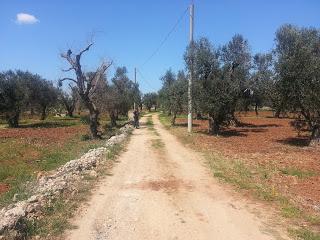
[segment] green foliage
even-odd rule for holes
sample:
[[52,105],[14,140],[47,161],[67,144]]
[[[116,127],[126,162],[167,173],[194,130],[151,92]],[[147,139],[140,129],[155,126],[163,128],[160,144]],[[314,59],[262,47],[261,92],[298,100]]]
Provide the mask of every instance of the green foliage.
[[193,93],[195,104],[195,111],[204,114],[209,114],[209,131],[212,133],[218,133],[220,129],[221,125],[228,125],[234,120],[236,120],[234,115],[237,105],[245,98],[244,93],[249,84],[249,72],[251,65],[251,57],[247,41],[240,35],[235,35],[232,40],[220,49],[215,49],[208,39],[202,38],[194,43],[193,46],[189,46],[185,55],[185,60],[189,71],[193,71],[194,79],[194,86]]
[[311,177],[316,175],[316,173],[311,171],[305,171],[295,168],[285,168],[280,170],[282,174],[293,176],[295,176],[301,179]]
[[156,108],[157,106],[158,101],[158,97],[157,93],[148,93],[143,95],[142,102],[148,110],[149,111],[151,111],[151,108],[154,107]]
[[134,99],[139,105],[140,92],[139,92],[136,84],[128,78],[127,74],[127,70],[126,67],[118,67],[114,76],[111,80],[113,84],[113,91],[115,91],[114,97],[116,98],[115,101],[116,102],[115,107],[122,115],[126,116],[129,110],[132,107]]
[[35,74],[34,78],[30,78],[28,82],[29,89],[29,101],[30,107],[33,107],[37,109],[41,112],[41,120],[43,120],[47,117],[48,109],[48,108],[53,106],[57,103],[58,97],[58,92],[57,88],[54,87],[52,83],[36,75]]
[[[313,28],[300,28],[290,25],[284,25],[277,31],[275,40],[276,46],[272,53],[258,53],[252,58],[248,42],[243,36],[236,34],[226,45],[216,49],[207,38],[201,38],[193,43],[188,47],[184,56],[187,69],[193,78],[193,86],[192,91],[194,112],[198,115],[204,115],[209,116],[209,132],[218,134],[222,126],[226,126],[238,122],[234,115],[236,111],[247,111],[253,104],[258,115],[258,108],[264,106],[271,106],[276,112],[276,116],[287,111],[299,113],[299,121],[305,121],[312,134],[312,143],[320,143],[320,30]],[[169,114],[173,114],[172,121],[173,125],[177,113],[186,109],[186,99],[187,85],[186,76],[182,76],[183,81],[178,84],[178,77],[169,69],[162,78],[163,85],[159,93],[160,104]],[[295,127],[302,124],[294,124]]]
[[48,108],[53,106],[57,101],[58,91],[52,84],[52,83],[42,78],[38,75],[29,72],[17,71],[8,71],[0,73],[0,113],[3,113],[10,127],[18,127],[19,122],[20,114],[28,108],[33,110],[34,108],[41,111],[41,119],[43,120],[47,115]]
[[87,126],[90,122],[90,116],[88,115],[82,115],[84,116],[80,116],[80,122],[84,124],[87,124]]
[[268,106],[272,106],[273,102],[275,107],[277,102],[275,98],[274,81],[274,75],[272,58],[272,54],[268,53],[264,54],[258,53],[253,58],[253,72],[250,81],[250,87],[253,92],[253,96],[249,104],[254,104],[256,113],[258,116],[258,107]]
[[27,107],[28,93],[26,90],[26,79],[33,76],[29,73],[20,71],[15,72],[11,71],[0,73],[0,112],[4,114],[8,123],[10,127],[18,127],[18,125],[20,114],[23,108]]
[[301,229],[290,230],[289,232],[294,236],[295,236],[297,240],[320,240],[320,235],[309,230],[305,228],[301,228]]
[[320,80],[320,30],[313,28],[301,28],[291,25],[285,25],[280,27],[276,34],[276,49],[275,47],[276,62],[275,67],[278,77],[277,87],[281,97],[283,108],[290,111],[299,112],[307,122],[312,133],[312,138],[319,138],[320,136]]
[[80,104],[80,97],[78,93],[78,91],[76,87],[71,87],[71,91],[70,93],[64,92],[61,91],[59,94],[59,99],[60,101],[64,106],[67,112],[67,114],[69,117],[73,117],[74,109],[75,111],[76,103],[79,102]]
[[97,94],[97,102],[99,102],[98,106],[101,112],[105,112],[109,113],[110,118],[112,127],[116,126],[120,115],[127,117],[128,115],[128,111],[133,107],[134,101],[138,107],[141,105],[141,93],[139,89],[139,85],[128,78],[127,71],[126,67],[118,67],[115,74],[111,80],[111,84],[105,84],[100,93],[101,94]]
[[92,137],[87,134],[83,134],[85,135],[81,135],[81,140],[83,141],[87,141],[91,139],[91,138]]
[[170,70],[168,70],[165,75],[161,78],[163,83],[163,86],[159,92],[159,97],[161,106],[170,114],[172,115],[171,124],[174,125],[177,114],[182,112],[182,111],[187,109],[187,78],[182,70],[178,72],[177,76]]

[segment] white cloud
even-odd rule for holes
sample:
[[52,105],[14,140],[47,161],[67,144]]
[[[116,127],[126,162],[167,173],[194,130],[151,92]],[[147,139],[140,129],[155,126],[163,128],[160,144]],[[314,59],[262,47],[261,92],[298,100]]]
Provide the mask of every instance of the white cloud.
[[16,17],[16,23],[19,24],[34,24],[40,21],[34,16],[26,13],[18,13]]

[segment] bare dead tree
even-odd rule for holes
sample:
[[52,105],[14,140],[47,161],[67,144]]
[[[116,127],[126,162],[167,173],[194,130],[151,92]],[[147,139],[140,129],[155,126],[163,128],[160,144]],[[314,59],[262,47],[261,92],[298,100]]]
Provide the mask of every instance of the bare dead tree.
[[95,92],[99,82],[102,79],[105,72],[112,64],[112,62],[109,63],[103,62],[97,69],[93,74],[86,74],[82,69],[80,61],[82,54],[88,51],[93,44],[91,43],[77,54],[73,54],[70,48],[66,53],[62,53],[61,57],[67,60],[70,65],[70,69],[62,70],[65,72],[74,71],[76,78],[67,77],[58,81],[61,86],[63,81],[71,81],[77,85],[78,93],[84,104],[89,111],[90,117],[90,128],[91,134],[93,138],[99,138],[100,136],[98,129],[99,124],[98,119],[99,115],[99,111],[92,99],[92,97]]

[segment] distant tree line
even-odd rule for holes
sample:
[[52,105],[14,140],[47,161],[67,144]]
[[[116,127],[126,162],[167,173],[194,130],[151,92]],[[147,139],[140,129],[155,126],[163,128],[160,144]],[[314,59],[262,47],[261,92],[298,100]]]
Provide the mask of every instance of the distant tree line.
[[[320,30],[315,28],[301,28],[291,25],[283,25],[277,30],[275,38],[275,48],[269,52],[252,55],[248,41],[242,35],[237,34],[226,44],[222,46],[215,46],[206,38],[201,38],[188,47],[184,55],[187,73],[192,70],[194,82],[192,91],[193,97],[193,110],[197,118],[207,118],[209,123],[209,132],[218,135],[222,128],[231,124],[238,125],[239,121],[235,115],[236,111],[247,111],[252,107],[258,116],[259,107],[269,107],[274,111],[275,117],[288,113],[294,113],[298,116],[292,124],[298,128],[301,122],[305,123],[311,133],[311,144],[320,144]],[[175,123],[176,114],[187,110],[187,77],[183,70],[176,75],[169,69],[161,79],[163,84],[158,96],[160,105],[172,118],[172,124]]]
[[[124,67],[118,67],[110,82],[108,82],[105,72],[112,63],[102,63],[95,72],[83,72],[81,64],[81,58],[82,54],[88,51],[92,45],[92,42],[83,50],[76,54],[69,50],[65,54],[61,54],[61,57],[67,60],[70,67],[63,72],[74,72],[75,78],[67,77],[60,79],[58,86],[54,86],[52,81],[47,80],[36,74],[31,73],[27,71],[5,71],[0,73],[0,116],[7,121],[9,127],[19,127],[19,121],[22,114],[27,112],[31,115],[38,115],[42,121],[51,113],[61,115],[64,111],[68,117],[73,117],[77,109],[79,115],[81,111],[88,112],[91,136],[98,139],[101,135],[99,119],[100,113],[107,113],[110,117],[111,125],[115,126],[120,115],[124,116],[128,116],[128,111],[133,107],[133,102],[141,106],[142,98],[141,93],[139,89],[139,85],[134,83],[127,75],[127,69]],[[62,88],[63,82],[68,82],[68,87]]]
[[17,70],[19,71],[6,71],[0,73],[0,113],[3,114],[10,127],[18,127],[20,116],[24,111],[29,110],[32,115],[37,111],[40,115],[40,119],[44,120],[46,117],[50,108],[55,105],[58,99],[59,93],[58,89],[50,82],[35,74]]
[[145,108],[147,108],[148,111],[151,111],[152,108],[157,109],[158,101],[158,94],[155,92],[150,92],[152,93],[147,93],[143,95],[142,102],[144,104]]

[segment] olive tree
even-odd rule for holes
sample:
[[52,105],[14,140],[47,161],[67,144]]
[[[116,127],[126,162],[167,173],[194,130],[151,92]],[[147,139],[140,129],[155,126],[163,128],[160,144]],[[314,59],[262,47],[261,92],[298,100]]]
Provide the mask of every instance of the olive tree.
[[42,121],[46,118],[48,113],[48,109],[56,104],[58,99],[58,89],[54,87],[52,83],[43,79],[40,79],[37,84],[38,85],[33,85],[33,87],[31,91],[33,92],[33,101],[40,112],[41,113],[40,118]]
[[133,106],[135,101],[136,105],[140,105],[141,101],[141,93],[139,89],[139,85],[130,80],[127,75],[127,71],[126,67],[117,67],[116,71],[109,84],[107,82],[105,77],[105,81],[101,81],[101,86],[95,95],[95,100],[102,111],[107,112],[110,118],[112,127],[116,126],[119,115],[128,116],[128,112]]
[[158,94],[153,92],[149,93],[147,93],[143,95],[143,97],[142,101],[144,105],[148,110],[149,111],[151,111],[151,109],[154,105],[156,107],[158,99]]
[[135,95],[136,87],[133,81],[131,81],[127,75],[127,68],[125,67],[118,67],[113,78],[111,80],[112,83],[116,92],[115,96],[117,104],[117,110],[119,114],[126,116],[128,116],[128,112],[132,107],[136,97]]
[[70,93],[65,92],[61,92],[60,95],[60,99],[65,108],[66,112],[67,112],[67,116],[72,117],[73,117],[74,112],[76,107],[77,102],[79,99],[78,91],[76,87],[74,87],[70,86]]
[[5,117],[8,123],[9,127],[18,127],[19,123],[19,120],[21,112],[26,106],[27,101],[28,97],[27,92],[25,87],[26,85],[24,80],[26,76],[31,77],[31,74],[27,72],[17,71],[16,72],[12,71],[8,71],[0,73],[0,111]]
[[76,78],[66,77],[60,80],[59,82],[61,86],[63,81],[70,81],[77,86],[78,93],[82,101],[85,106],[89,111],[90,127],[91,134],[93,138],[99,138],[100,136],[98,129],[99,123],[99,110],[94,102],[92,98],[96,90],[99,85],[99,83],[103,77],[106,70],[110,67],[112,63],[103,62],[97,69],[93,74],[87,74],[83,71],[81,63],[81,59],[82,55],[90,49],[93,44],[94,43],[90,43],[86,48],[75,54],[69,49],[66,53],[62,53],[61,56],[63,58],[69,63],[70,67],[64,71],[73,71]]
[[225,77],[230,78],[234,85],[235,89],[238,93],[234,95],[234,103],[232,104],[233,110],[233,122],[237,124],[239,123],[237,119],[234,114],[238,110],[243,110],[247,111],[250,103],[250,99],[252,94],[252,89],[250,89],[250,81],[249,83],[250,75],[250,71],[252,66],[251,59],[251,54],[248,41],[241,34],[235,34],[229,42],[222,47],[221,52],[221,58],[224,69],[228,69],[224,73]]
[[286,109],[299,112],[307,123],[311,132],[311,144],[320,144],[320,30],[313,28],[301,28],[291,25],[283,25],[276,33],[276,46],[275,50],[276,64],[275,66],[279,81],[278,84],[281,95],[284,100]]
[[176,118],[178,114],[186,110],[187,106],[187,88],[188,84],[186,75],[183,71],[179,71],[176,76],[171,70],[168,70],[165,75],[161,78],[163,82],[163,85],[159,92],[159,100],[161,105],[171,116],[171,125],[175,125]]
[[258,115],[258,108],[264,106],[271,105],[271,98],[274,97],[275,91],[273,87],[274,83],[274,74],[273,67],[272,54],[268,53],[264,54],[259,53],[253,56],[253,73],[251,77],[250,86],[253,92],[252,102],[255,109],[256,115]]
[[232,40],[221,48],[215,48],[207,38],[201,38],[193,44],[193,52],[188,46],[185,56],[185,60],[187,69],[191,70],[191,63],[193,57],[194,85],[193,93],[197,109],[195,110],[208,115],[209,125],[209,132],[213,134],[218,134],[222,126],[227,126],[232,123],[238,122],[235,116],[235,112],[237,108],[246,97],[245,93],[249,86],[249,82],[251,63],[251,56],[247,41],[240,35],[235,35]]
[[176,76],[175,75],[171,69],[168,69],[165,74],[160,78],[162,82],[162,87],[159,91],[158,93],[159,97],[159,100],[162,108],[167,112],[168,116],[170,116],[172,112],[172,99],[170,99],[170,89],[172,85],[176,80]]

